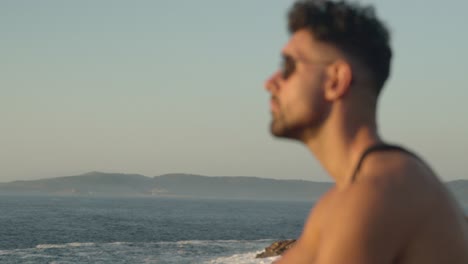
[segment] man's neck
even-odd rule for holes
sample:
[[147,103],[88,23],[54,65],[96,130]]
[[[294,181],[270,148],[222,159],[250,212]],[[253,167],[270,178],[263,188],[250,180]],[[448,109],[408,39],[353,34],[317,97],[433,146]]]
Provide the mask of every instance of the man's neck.
[[313,138],[311,138],[305,142],[310,151],[311,151],[329,174],[335,180],[337,188],[341,189],[351,184],[352,176],[361,156],[368,147],[382,142],[377,133],[375,122],[356,124],[344,121],[342,122],[330,122],[324,126],[320,134]]

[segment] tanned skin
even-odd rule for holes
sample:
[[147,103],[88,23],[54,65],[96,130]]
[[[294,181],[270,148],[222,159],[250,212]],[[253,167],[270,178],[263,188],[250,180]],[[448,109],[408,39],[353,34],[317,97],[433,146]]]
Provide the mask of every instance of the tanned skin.
[[271,97],[271,110],[272,116],[271,131],[274,136],[294,139],[303,142],[334,180],[335,184],[316,204],[306,221],[303,232],[293,248],[288,251],[275,263],[299,264],[303,263],[324,264],[444,264],[468,264],[468,229],[462,211],[433,171],[421,160],[400,151],[389,151],[375,152],[366,157],[354,182],[351,178],[360,157],[367,147],[383,142],[377,131],[376,118],[377,97],[373,91],[369,72],[358,61],[345,54],[332,45],[316,40],[311,31],[304,29],[295,32],[282,50],[282,55],[287,59],[287,63],[294,63],[294,70],[286,74],[281,71],[275,72],[264,84]]

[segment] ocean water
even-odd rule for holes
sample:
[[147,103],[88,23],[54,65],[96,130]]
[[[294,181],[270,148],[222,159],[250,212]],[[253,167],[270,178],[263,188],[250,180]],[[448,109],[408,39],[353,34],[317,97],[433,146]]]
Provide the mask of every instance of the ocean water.
[[313,204],[306,202],[288,202],[221,200],[203,200],[152,198],[104,198],[82,197],[28,197],[0,196],[0,263],[214,263],[270,263],[276,258],[255,259],[255,255],[275,240],[295,238],[300,234],[305,219]]

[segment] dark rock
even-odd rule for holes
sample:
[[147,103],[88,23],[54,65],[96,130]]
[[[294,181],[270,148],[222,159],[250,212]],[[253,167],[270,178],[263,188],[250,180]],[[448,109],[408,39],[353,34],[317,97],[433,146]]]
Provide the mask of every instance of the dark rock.
[[256,255],[256,258],[264,258],[281,255],[287,250],[291,248],[294,244],[296,241],[295,239],[291,239],[289,240],[283,240],[277,241],[273,243],[269,246],[265,248],[264,252],[262,252]]

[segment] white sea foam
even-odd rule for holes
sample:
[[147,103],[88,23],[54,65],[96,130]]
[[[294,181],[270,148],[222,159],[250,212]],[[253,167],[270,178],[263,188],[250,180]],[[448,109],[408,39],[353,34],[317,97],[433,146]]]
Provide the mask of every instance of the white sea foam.
[[162,243],[169,244],[174,243],[180,245],[206,245],[221,244],[225,244],[246,243],[269,243],[273,241],[275,241],[271,239],[262,239],[258,240],[191,240],[172,242],[159,242]]
[[130,243],[128,242],[114,242],[110,243],[107,244],[111,245],[125,245]]
[[[39,244],[35,248],[23,249],[19,249],[12,253],[6,250],[0,251],[0,259],[6,256],[12,259],[34,259],[39,261],[46,260],[50,263],[50,261],[64,261],[61,263],[93,263],[89,260],[107,260],[103,263],[111,263],[118,260],[127,263],[166,263],[165,261],[172,263],[194,263],[217,264],[264,264],[273,262],[277,257],[261,259],[254,258],[266,245],[271,243],[272,239],[264,239],[262,240],[192,240],[165,242],[158,241],[150,242],[127,242],[119,241],[103,243],[90,243],[76,242],[60,244]],[[57,255],[53,249],[63,252]]]
[[206,264],[226,264],[230,263],[241,264],[269,264],[278,259],[280,257],[275,257],[256,259],[255,257],[259,252],[247,252],[249,253],[237,254],[225,257],[219,257],[215,259],[207,261]]
[[11,254],[12,251],[8,250],[0,250],[0,255],[4,255]]
[[[205,245],[209,243],[210,241],[199,240],[188,240],[186,241],[180,241],[174,242],[175,244],[180,245]],[[211,241],[211,242],[215,242],[213,241]]]
[[93,246],[96,244],[94,243],[89,242],[85,243],[73,242],[72,243],[60,244],[40,244],[35,247],[37,249],[50,249],[59,248],[76,247],[88,247]]
[[[196,240],[174,241],[146,242],[141,243],[135,242],[127,242],[119,241],[107,243],[99,243],[100,245],[121,246],[126,246],[132,244],[143,244],[150,245],[154,244],[159,245],[177,245],[181,246],[186,245],[197,246],[226,245],[242,244],[251,243],[249,244],[265,243],[263,244],[269,243],[274,240],[268,239],[262,239],[260,240]],[[35,246],[36,249],[48,249],[59,248],[82,247],[92,247],[98,245],[98,244],[91,242],[70,242],[72,243],[58,244],[40,244]]]
[[67,243],[66,245],[70,247],[90,247],[95,246],[95,243],[91,242],[81,243],[75,242],[73,243]]
[[44,249],[61,248],[65,248],[67,247],[66,244],[40,244],[35,247],[37,249]]

